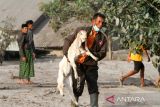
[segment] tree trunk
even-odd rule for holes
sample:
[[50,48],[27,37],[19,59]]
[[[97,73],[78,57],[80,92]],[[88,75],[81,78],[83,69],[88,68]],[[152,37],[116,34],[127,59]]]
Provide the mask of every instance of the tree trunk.
[[112,39],[109,35],[108,37],[108,56],[109,60],[112,60]]

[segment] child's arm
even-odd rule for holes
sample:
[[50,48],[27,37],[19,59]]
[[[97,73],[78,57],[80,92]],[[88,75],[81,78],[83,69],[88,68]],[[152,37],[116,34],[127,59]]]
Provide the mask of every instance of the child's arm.
[[129,63],[131,60],[131,51],[129,49],[128,57],[127,61],[128,60]]
[[143,47],[143,51],[146,55],[148,59],[148,63],[150,60],[150,58],[148,54],[147,49],[146,51]]

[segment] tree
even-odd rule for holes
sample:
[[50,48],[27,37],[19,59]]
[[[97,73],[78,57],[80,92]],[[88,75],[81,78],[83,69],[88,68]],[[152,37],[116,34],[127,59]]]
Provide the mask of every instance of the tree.
[[[63,23],[67,22],[68,20],[69,19],[74,17],[75,18],[78,20],[89,22],[92,17],[94,14],[94,13],[98,12],[99,8],[102,6],[103,0],[64,0],[55,0],[53,1],[49,2],[51,3],[43,4],[41,5],[40,10],[44,12],[44,13],[50,17],[50,23],[53,29],[56,31],[63,25]],[[65,32],[66,35],[68,35],[68,33]],[[109,40],[111,40],[110,38]],[[110,44],[109,46],[111,46]],[[110,47],[109,49],[111,49]],[[110,55],[111,57],[111,54]]]
[[[73,0],[66,0],[64,4],[62,5],[56,0],[54,0],[54,1],[48,4],[43,4],[41,8],[41,10],[47,14],[51,19],[51,25],[55,25],[56,22],[60,24],[57,25],[61,25],[71,17],[75,17],[80,20],[85,19],[90,19],[93,14],[97,12],[102,12],[108,17],[106,18],[108,34],[111,42],[113,36],[118,36],[120,39],[120,43],[123,48],[132,48],[132,50],[136,52],[138,51],[135,47],[142,45],[147,49],[150,49],[153,54],[155,55],[159,55],[160,43],[158,39],[160,35],[160,1],[158,0]],[[52,17],[57,17],[55,18]]]
[[[131,48],[131,50],[137,53],[139,50],[139,49],[135,47],[142,45],[147,49],[150,49],[152,53],[152,55],[156,56],[160,56],[160,9],[160,1],[158,0],[108,0],[104,2],[100,11],[106,14],[108,18],[108,23],[110,27],[109,34],[110,35],[115,36],[119,36],[121,45],[124,48]],[[157,58],[159,58],[155,61],[157,65],[160,61],[159,57],[155,57]]]
[[77,18],[79,20],[83,20],[81,19],[88,21],[87,19],[92,17],[91,16],[95,13],[94,12],[92,8],[90,8],[89,3],[87,0],[53,0],[46,4],[47,3],[42,3],[40,7],[40,10],[44,12],[46,15],[50,17],[50,23],[53,29],[56,31],[61,27],[62,27],[63,23],[67,22],[68,20],[69,19],[73,17]]
[[1,22],[0,23],[0,64],[2,64],[4,54],[6,49],[9,45],[10,43],[16,39],[15,32],[13,29],[14,28],[13,21],[15,21],[11,18],[5,18],[7,19]]

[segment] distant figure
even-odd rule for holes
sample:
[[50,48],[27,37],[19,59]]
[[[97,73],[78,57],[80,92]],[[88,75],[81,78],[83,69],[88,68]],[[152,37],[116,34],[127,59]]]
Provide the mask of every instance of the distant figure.
[[2,52],[0,49],[0,67],[2,65],[4,57],[4,53],[2,49]]
[[28,46],[29,47],[27,48],[32,50],[33,58],[35,58],[35,47],[33,37],[33,30],[32,32],[33,26],[33,21],[32,20],[28,20],[26,23],[28,27],[28,33],[27,34],[29,42]]
[[140,77],[141,87],[144,87],[145,83],[144,85],[144,72],[145,68],[143,62],[142,63],[143,57],[142,59],[143,52],[147,55],[148,59],[149,62],[150,60],[150,58],[147,52],[144,48],[143,46],[139,46],[139,48],[137,45],[136,49],[137,49],[141,52],[135,53],[134,52],[130,50],[128,57],[128,61],[132,60],[134,63],[134,70],[129,71],[128,73],[120,78],[121,85],[123,85],[123,81],[127,79],[129,77],[139,72],[140,70]]
[[159,76],[156,81],[155,85],[158,87],[160,87],[160,65],[158,65],[158,68]]
[[[30,31],[30,27],[29,29],[30,24],[30,20],[29,22],[28,20],[26,24],[22,24],[21,32],[17,40],[18,42],[19,47],[20,61],[20,65],[19,78],[20,78],[18,82],[19,83],[24,84],[28,84],[32,83],[32,80],[31,82],[30,77],[34,77],[34,65],[33,60],[35,57],[33,45],[33,39],[30,37],[32,33]],[[32,22],[31,26],[33,24]]]
[[156,87],[160,87],[160,56],[159,55],[155,55],[151,54],[152,60],[152,62],[153,66],[157,69],[159,76],[158,74],[158,78],[157,76],[156,79],[154,83],[154,84]]

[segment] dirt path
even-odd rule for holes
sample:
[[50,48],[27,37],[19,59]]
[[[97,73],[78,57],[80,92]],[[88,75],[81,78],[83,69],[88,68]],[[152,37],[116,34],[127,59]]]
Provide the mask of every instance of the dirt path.
[[[58,64],[60,60],[61,59],[55,58],[57,59],[51,58],[45,58],[41,59],[37,59],[35,63],[36,77],[32,79],[34,83],[35,84],[29,85],[20,85],[16,83],[16,80],[11,78],[12,75],[18,75],[19,66],[17,61],[4,62],[4,66],[0,66],[0,107],[70,107],[70,99],[67,91],[65,88],[65,96],[63,97],[58,94],[56,94],[56,82],[58,70]],[[136,75],[130,78],[125,82],[125,86],[123,87],[119,87],[119,83],[118,78],[129,70],[133,68],[133,64],[132,63],[128,63],[124,61],[110,61],[104,60],[99,63],[99,89],[100,93],[99,98],[99,107],[135,107],[152,107],[158,107],[160,104],[158,99],[160,99],[160,89],[154,87],[153,84],[153,79],[154,81],[156,76],[157,78],[158,73],[155,68],[153,68],[151,63],[146,62],[144,63],[146,67],[145,77],[145,81],[147,86],[144,88],[140,88],[139,85],[139,74]],[[87,89],[87,86],[85,86],[85,89],[83,94],[79,101],[80,107],[89,107],[89,97]],[[140,98],[144,97],[145,101],[140,102],[136,101],[121,101],[116,99],[121,98],[123,97],[136,96]],[[114,104],[106,100],[109,96],[114,96],[114,100],[111,100],[115,103]]]

